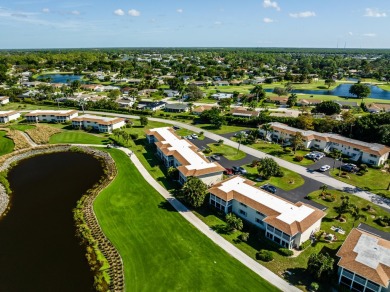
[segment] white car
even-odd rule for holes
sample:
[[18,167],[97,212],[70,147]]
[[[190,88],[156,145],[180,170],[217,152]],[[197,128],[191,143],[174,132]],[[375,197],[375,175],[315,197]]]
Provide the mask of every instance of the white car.
[[319,170],[319,171],[324,172],[329,170],[330,168],[330,166],[328,165],[324,165],[320,167]]
[[198,139],[198,135],[197,134],[193,134],[191,135],[193,139]]

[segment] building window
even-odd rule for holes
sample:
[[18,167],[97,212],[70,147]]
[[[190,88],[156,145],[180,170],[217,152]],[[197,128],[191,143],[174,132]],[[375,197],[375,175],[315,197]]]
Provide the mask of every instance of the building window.
[[247,205],[245,204],[240,202],[240,205],[246,208],[247,208]]
[[247,216],[247,212],[243,211],[245,210],[239,209],[239,214],[246,217]]
[[263,217],[266,217],[266,215],[258,211],[256,211],[256,215],[257,214]]
[[345,285],[349,287],[351,285],[352,281],[352,280],[347,278],[343,276],[342,275],[340,282],[340,283]]
[[255,218],[255,222],[263,226],[264,224],[262,220],[258,218]]

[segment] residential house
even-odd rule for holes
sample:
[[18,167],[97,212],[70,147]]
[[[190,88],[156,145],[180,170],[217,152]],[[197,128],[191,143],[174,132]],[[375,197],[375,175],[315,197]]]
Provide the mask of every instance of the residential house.
[[202,113],[206,110],[210,110],[214,107],[217,107],[218,109],[218,106],[210,105],[202,105],[197,107],[192,110],[192,114],[196,115],[200,115]]
[[176,90],[164,90],[163,93],[164,91],[164,95],[166,95],[168,97],[176,97],[180,96],[180,92]]
[[231,80],[230,83],[230,85],[237,86],[241,84],[243,82],[240,80]]
[[359,106],[360,105],[356,102],[344,101],[335,101],[335,103],[339,104],[341,108],[358,108]]
[[218,100],[230,98],[233,98],[233,94],[231,93],[214,93],[216,94],[212,94],[211,97]]
[[298,106],[313,106],[321,103],[322,101],[323,100],[313,99],[300,99],[302,100],[298,100],[297,103]]
[[149,96],[153,93],[158,92],[158,90],[156,89],[144,89],[139,91],[138,90],[138,95],[143,96]]
[[91,115],[87,114],[72,119],[72,126],[75,128],[82,128],[86,129],[86,128],[90,127],[97,131],[111,133],[113,130],[118,129],[124,126],[125,124],[125,119],[121,118],[113,118]]
[[198,86],[205,86],[207,83],[204,81],[194,81],[190,83],[190,84]]
[[176,104],[178,103],[171,104],[167,103],[165,106],[164,111],[169,112],[173,112],[177,113],[184,112],[188,112],[189,110],[189,106],[186,104]]
[[152,101],[140,101],[138,104],[137,109],[143,109],[148,110],[155,111],[159,110],[164,109],[167,103],[165,102],[160,101],[156,102]]
[[140,83],[141,83],[141,79],[129,79],[127,82],[127,83],[132,85],[136,85]]
[[224,168],[216,162],[211,162],[202,154],[196,151],[198,148],[193,144],[187,140],[181,138],[175,134],[174,130],[170,127],[164,127],[160,128],[156,128],[146,131],[147,139],[149,143],[154,143],[157,147],[157,155],[164,163],[166,167],[176,167],[179,173],[179,183],[184,184],[190,176],[196,177],[203,181],[206,185],[210,186],[221,181],[222,181]]
[[244,109],[236,108],[231,110],[231,114],[234,116],[249,118],[255,118],[259,116],[260,112],[258,111],[251,111]]
[[[390,112],[390,104],[380,103],[373,103],[368,105],[367,106],[367,110],[371,113],[377,113],[386,112]],[[0,99],[1,101],[1,97]]]
[[264,230],[267,238],[286,248],[290,249],[299,247],[304,242],[311,239],[309,238],[320,229],[321,221],[325,214],[323,211],[301,202],[293,203],[256,187],[254,182],[239,176],[235,176],[214,185],[208,190],[210,194],[209,200],[209,204],[226,213],[232,212],[256,226]]
[[63,123],[72,119],[78,116],[78,111],[74,110],[35,110],[28,113],[24,116],[27,122],[31,122],[35,123],[42,122],[48,122]]
[[9,103],[9,97],[7,96],[0,96],[0,105],[4,105],[8,103]]
[[390,279],[390,241],[388,233],[377,231],[373,232],[373,227],[368,230],[361,225],[357,228],[354,228],[350,233],[339,250],[336,255],[340,258],[338,265],[339,284],[348,288],[353,291],[378,292],[386,292],[390,291],[389,283]]
[[[304,138],[304,146],[307,148],[313,148],[327,152],[334,150],[341,151],[342,154],[349,156],[352,161],[360,161],[367,164],[379,166],[385,163],[389,156],[390,148],[384,145],[376,143],[369,143],[345,137],[337,134],[327,133],[322,133],[309,130],[303,130],[291,127],[282,123],[272,122],[271,124],[272,130],[268,132],[266,139],[271,139],[275,141],[286,142],[290,141],[297,132],[300,132]],[[260,128],[259,130],[261,134],[265,135],[265,131]]]
[[280,105],[287,105],[288,97],[281,97],[277,96],[267,97],[267,102],[274,103]]
[[125,108],[127,108],[132,107],[136,100],[135,98],[121,98],[116,101],[120,107]]
[[17,119],[20,118],[20,113],[17,111],[0,111],[0,123],[7,123]]
[[230,85],[228,81],[215,81],[213,84],[216,86],[229,86]]

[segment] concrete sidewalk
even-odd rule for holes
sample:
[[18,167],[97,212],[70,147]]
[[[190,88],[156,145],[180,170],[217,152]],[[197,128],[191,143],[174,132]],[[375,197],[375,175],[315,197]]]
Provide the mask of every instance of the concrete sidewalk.
[[[390,200],[367,191],[364,191],[352,185],[343,182],[331,177],[318,172],[314,172],[307,168],[284,160],[267,154],[244,145],[240,145],[240,150],[257,158],[271,157],[281,166],[297,173],[305,177],[310,178],[338,190],[344,191],[369,201],[385,209],[390,212]],[[182,127],[197,133],[203,131],[205,136],[215,141],[224,140],[224,144],[236,148],[238,147],[238,143],[219,135],[209,132],[197,127],[180,122],[157,118],[148,117],[149,120],[170,124]],[[120,114],[100,112],[86,111],[86,113],[94,114],[98,114],[110,116],[117,116],[126,118],[139,119],[139,116]]]
[[243,264],[260,276],[278,288],[283,291],[302,291],[290,284],[254,260],[230,243],[204,223],[197,217],[184,205],[174,197],[153,178],[141,163],[135,154],[133,154],[131,150],[123,147],[115,147],[118,149],[128,154],[131,160],[140,172],[147,182],[167,200],[181,215],[195,227],[228,253]]

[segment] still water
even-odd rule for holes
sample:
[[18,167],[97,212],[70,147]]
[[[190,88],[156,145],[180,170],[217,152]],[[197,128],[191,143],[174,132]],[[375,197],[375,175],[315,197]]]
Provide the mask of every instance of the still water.
[[93,291],[93,275],[89,272],[89,267],[84,255],[85,251],[75,236],[75,229],[72,214],[72,210],[83,193],[94,185],[102,175],[103,171],[99,161],[89,155],[83,153],[65,152],[33,157],[22,161],[9,172],[8,177],[12,191],[11,208],[7,215],[0,222],[0,291]]

